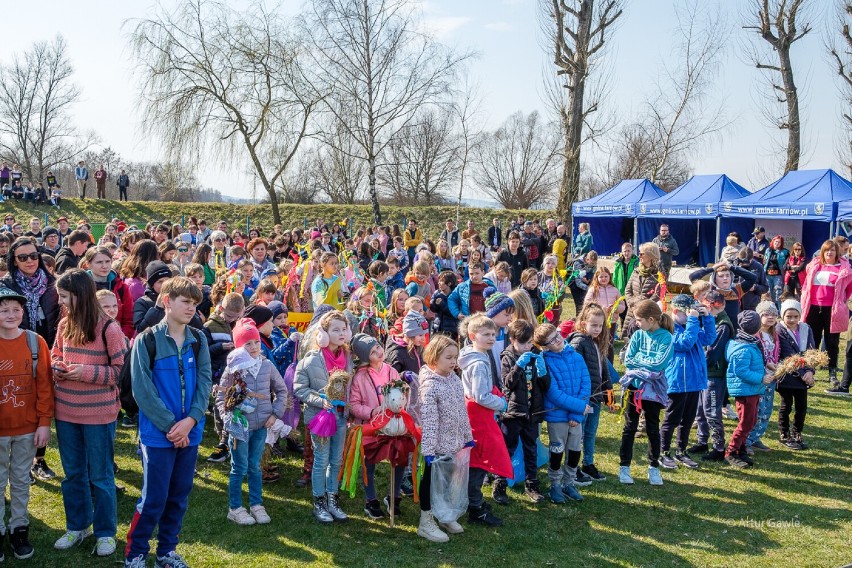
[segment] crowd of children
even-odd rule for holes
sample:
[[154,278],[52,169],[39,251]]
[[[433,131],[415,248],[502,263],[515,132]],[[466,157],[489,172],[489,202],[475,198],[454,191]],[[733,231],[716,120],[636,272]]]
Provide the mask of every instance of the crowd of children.
[[[752,282],[745,271],[724,262],[701,273],[689,293],[666,297],[659,287],[637,285],[642,295],[629,301],[632,329],[622,329],[624,375],[614,368],[616,327],[626,305],[621,292],[637,263],[628,258],[615,272],[584,267],[576,318],[562,318],[561,305],[579,276],[559,269],[567,260],[543,251],[540,271],[517,258],[519,235],[511,231],[506,255],[485,247],[478,235],[431,249],[415,225],[396,237],[383,227],[347,240],[320,222],[309,240],[295,230],[267,241],[259,237],[221,249],[226,232],[211,231],[209,245],[199,240],[192,262],[176,265],[174,256],[146,257],[146,237],[127,247],[93,246],[52,284],[62,310],[52,347],[36,331],[32,292],[21,293],[21,286],[40,282],[41,275],[20,267],[43,267],[39,255],[13,246],[7,260],[30,276],[0,280],[0,366],[5,372],[0,428],[0,477],[10,485],[11,519],[0,518],[0,558],[7,533],[16,558],[31,557],[27,513],[30,467],[38,449],[48,444],[53,420],[65,478],[61,483],[67,530],[54,547],[67,550],[94,534],[97,556],[114,554],[117,519],[113,448],[120,407],[127,413],[122,424],[138,425],[143,478],[124,553],[126,567],[144,567],[152,535],[157,532],[156,566],[186,566],[176,549],[208,411],[212,413],[217,444],[208,462],[230,461],[226,518],[240,526],[272,522],[263,504],[263,483],[277,481],[281,440],[305,458],[300,486],[311,485],[313,517],[325,525],[348,520],[345,499],[351,452],[363,456],[363,513],[373,520],[401,514],[403,497],[416,495],[421,509],[417,535],[437,543],[464,532],[458,514],[448,514],[440,472],[463,463],[466,486],[457,498],[472,525],[499,526],[503,523],[482,492],[489,482],[494,504],[509,505],[509,480],[520,481],[511,458],[521,449],[524,495],[533,503],[583,501],[579,488],[607,479],[595,464],[596,437],[602,414],[623,412],[619,482],[633,485],[634,448],[640,424],[647,436],[648,483],[663,485],[661,469],[700,468],[700,462],[723,461],[736,468],[751,467],[754,450],[763,450],[776,390],[782,399],[777,421],[781,443],[795,451],[807,448],[802,435],[816,365],[802,355],[816,347],[797,300],[783,297],[758,303],[756,310],[742,310],[739,301]],[[374,471],[382,461],[392,462],[391,487],[379,494]],[[726,396],[734,399],[738,422],[726,441],[723,411]],[[539,447],[545,426],[547,441],[547,490],[539,482]],[[314,312],[303,333],[288,324],[288,315],[299,312]],[[644,243],[640,250],[653,257],[656,244]],[[697,444],[688,442],[695,422],[698,426]],[[644,264],[642,278],[657,278]],[[241,495],[247,478],[248,508]]]

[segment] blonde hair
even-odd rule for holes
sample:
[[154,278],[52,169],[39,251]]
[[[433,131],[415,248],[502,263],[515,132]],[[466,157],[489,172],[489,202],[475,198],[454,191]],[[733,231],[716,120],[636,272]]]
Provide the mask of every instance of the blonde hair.
[[391,325],[395,319],[403,316],[405,313],[399,313],[397,307],[397,302],[399,297],[403,294],[408,295],[407,291],[403,288],[398,288],[392,293],[388,308],[388,321]]
[[691,284],[690,289],[690,294],[696,295],[710,290],[711,286],[709,282],[704,280],[697,280]]
[[[349,324],[348,319],[344,313],[336,310],[334,310],[322,315],[319,321],[319,326],[323,331],[327,332],[332,322],[336,320],[342,322],[347,329],[349,329]],[[350,349],[350,345],[348,341],[343,343],[342,348],[348,352]],[[314,350],[320,347],[316,344],[317,336],[315,333],[313,338],[314,344]]]
[[241,312],[245,307],[245,299],[241,294],[234,292],[225,295],[221,302],[222,308],[232,312]]
[[185,298],[199,305],[203,298],[201,290],[193,281],[185,277],[173,277],[166,280],[162,285],[160,293],[163,297],[167,296],[173,300],[179,297]]
[[117,297],[115,293],[109,290],[103,289],[102,290],[98,290],[96,294],[96,299],[99,300],[106,297],[112,297],[116,299],[117,301]]
[[595,303],[587,303],[583,308],[577,317],[575,329],[581,333],[588,335],[586,325],[590,317],[599,316],[604,318],[604,325],[597,337],[592,338],[593,342],[597,345],[601,358],[606,357],[610,346],[610,331],[606,321],[607,315],[601,306]]
[[458,352],[458,346],[455,340],[448,336],[444,335],[437,335],[433,337],[425,348],[423,354],[423,360],[426,365],[435,366],[442,353],[448,348],[455,348]]
[[498,330],[496,323],[481,312],[465,318],[461,323],[459,327],[459,333],[461,337],[467,338],[471,335],[474,335],[483,330],[491,330],[496,333]]
[[534,325],[536,325],[538,321],[535,314],[529,294],[521,288],[515,288],[508,295],[514,302],[515,309],[513,321],[521,319],[528,321]]
[[640,245],[639,249],[640,253],[643,253],[649,256],[653,259],[652,265],[658,267],[660,263],[660,251],[659,246],[652,242],[647,242]]
[[416,295],[414,296],[410,296],[405,302],[404,308],[406,313],[413,309],[417,305],[419,304],[421,308],[425,307],[424,304],[423,299]]
[[425,255],[425,253],[421,253],[421,259],[414,263],[413,271],[416,275],[420,275],[428,277],[431,272],[431,268],[430,264],[426,260],[422,260],[422,255]]
[[367,295],[373,295],[374,293],[372,289],[365,286],[361,286],[352,294],[345,308],[355,315],[361,315],[363,308],[360,303],[362,298]]
[[195,263],[188,263],[184,268],[184,275],[188,277],[199,273],[203,273],[203,268],[201,264]]

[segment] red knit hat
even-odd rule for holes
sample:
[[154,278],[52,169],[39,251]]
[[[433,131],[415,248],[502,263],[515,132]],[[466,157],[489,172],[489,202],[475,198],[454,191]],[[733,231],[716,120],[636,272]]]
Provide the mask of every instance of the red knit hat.
[[233,329],[232,334],[235,348],[243,347],[248,341],[255,340],[260,340],[260,335],[255,322],[249,318],[243,318],[237,322]]
[[575,326],[575,321],[571,319],[564,321],[560,324],[559,329],[560,334],[563,338],[567,338],[574,330]]

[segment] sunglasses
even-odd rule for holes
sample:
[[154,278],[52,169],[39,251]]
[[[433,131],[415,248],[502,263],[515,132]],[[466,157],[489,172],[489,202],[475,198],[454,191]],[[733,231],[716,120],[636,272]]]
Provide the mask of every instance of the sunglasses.
[[224,239],[219,238],[217,238],[213,240],[215,241],[213,242],[224,242]]
[[14,257],[20,262],[25,262],[28,260],[35,261],[40,258],[40,253],[36,252],[26,254],[19,254]]
[[184,253],[188,251],[188,250],[189,249],[181,247],[183,248],[178,248],[178,250],[179,252]]

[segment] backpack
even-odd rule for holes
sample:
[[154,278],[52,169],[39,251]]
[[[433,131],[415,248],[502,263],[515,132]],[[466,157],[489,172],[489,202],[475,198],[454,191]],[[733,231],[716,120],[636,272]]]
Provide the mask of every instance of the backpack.
[[24,330],[26,337],[27,343],[31,353],[32,363],[32,373],[33,379],[36,379],[37,371],[38,352],[39,350],[38,339],[39,335],[35,332],[30,330]]
[[[132,350],[128,352],[118,378],[119,396],[121,407],[128,415],[134,416],[138,414],[139,408],[132,391],[131,362],[132,358],[131,354],[140,340],[144,342],[150,358],[150,366],[153,370],[156,352],[156,343],[154,335],[149,328],[137,336]],[[193,336],[195,341],[192,345],[195,360],[198,361],[201,341],[200,332],[188,326],[186,328]],[[108,327],[105,325],[104,330]]]

